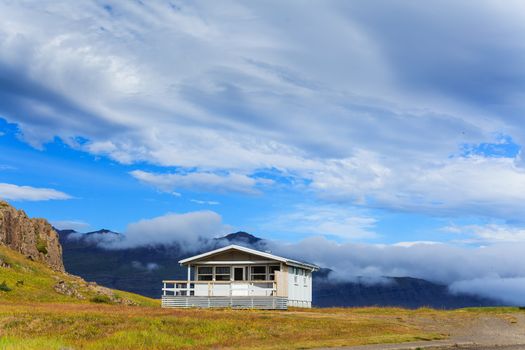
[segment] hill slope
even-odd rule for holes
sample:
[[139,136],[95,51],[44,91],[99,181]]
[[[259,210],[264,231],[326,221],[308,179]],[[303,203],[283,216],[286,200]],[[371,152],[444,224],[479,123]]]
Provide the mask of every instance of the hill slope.
[[52,226],[44,219],[29,218],[24,211],[15,209],[6,202],[0,200],[0,301],[33,302],[100,302],[114,304],[139,305],[158,305],[157,301],[127,292],[115,291],[84,280],[80,277],[65,273],[62,257],[62,248],[60,244],[58,235]]
[[126,292],[117,291],[84,281],[82,278],[58,271],[53,270],[43,263],[29,260],[21,254],[0,244],[0,299],[5,301],[28,302],[100,302],[112,304],[143,305],[158,306],[158,301],[145,297]]

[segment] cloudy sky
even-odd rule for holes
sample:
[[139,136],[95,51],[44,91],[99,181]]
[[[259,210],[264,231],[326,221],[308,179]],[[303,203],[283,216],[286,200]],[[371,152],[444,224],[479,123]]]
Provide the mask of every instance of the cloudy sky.
[[[136,236],[138,244],[171,241],[170,226],[188,235],[216,236],[234,230],[246,230],[264,238],[296,244],[318,240],[351,254],[355,243],[364,247],[432,245],[436,242],[471,255],[486,247],[505,255],[504,246],[525,243],[525,154],[520,151],[525,141],[525,3],[521,1],[310,1],[90,1],[0,1],[0,196],[34,216],[44,216],[60,227],[85,231],[104,227]],[[521,272],[513,271],[508,277],[525,278],[525,265]],[[488,277],[482,273],[468,276],[472,281]]]

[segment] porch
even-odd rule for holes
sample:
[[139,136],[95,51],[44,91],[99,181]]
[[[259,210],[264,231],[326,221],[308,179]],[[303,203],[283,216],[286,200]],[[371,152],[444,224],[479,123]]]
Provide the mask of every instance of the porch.
[[162,290],[163,296],[206,297],[262,297],[277,296],[277,282],[273,280],[234,281],[208,281],[164,280]]
[[189,308],[193,307],[202,308],[226,308],[249,309],[268,309],[287,310],[288,299],[286,297],[270,296],[236,296],[224,297],[218,296],[210,297],[162,295],[162,307],[167,308]]
[[287,309],[287,298],[282,296],[277,296],[277,281],[271,281],[197,281],[175,280],[165,280],[163,283],[162,307],[183,308],[195,307],[208,308],[218,307],[219,308],[244,308],[267,309]]

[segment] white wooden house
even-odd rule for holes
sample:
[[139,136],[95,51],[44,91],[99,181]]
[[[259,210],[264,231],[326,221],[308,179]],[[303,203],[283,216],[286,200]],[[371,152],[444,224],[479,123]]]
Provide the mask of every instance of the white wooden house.
[[314,265],[278,256],[268,253],[236,245],[231,245],[184,259],[178,262],[187,268],[187,280],[167,280],[163,281],[162,307],[227,307],[277,309],[285,309],[289,306],[311,308],[312,298],[312,273],[319,268]]

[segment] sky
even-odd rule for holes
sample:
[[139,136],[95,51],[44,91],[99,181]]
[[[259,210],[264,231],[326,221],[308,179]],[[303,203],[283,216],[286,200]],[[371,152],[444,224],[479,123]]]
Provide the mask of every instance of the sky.
[[[525,4],[521,1],[383,1],[150,1],[5,1],[0,2],[0,197],[33,216],[48,218],[57,228],[71,228],[81,232],[104,228],[129,234],[129,245],[160,244],[182,239],[190,245],[198,236],[213,237],[239,230],[295,247],[307,244],[323,248],[307,257],[343,270],[359,252],[381,249],[414,251],[414,262],[421,250],[445,257],[462,256],[477,273],[443,278],[409,269],[387,270],[391,264],[402,266],[397,253],[383,265],[367,262],[353,274],[401,273],[433,278],[459,289],[491,284],[490,293],[501,293],[497,280],[512,278],[510,290],[519,285],[525,291],[525,262],[513,271],[493,267],[507,254],[520,254],[509,247],[525,244],[525,122],[525,21]],[[487,247],[496,263],[485,269],[479,267]],[[335,249],[340,260],[327,259]]]

